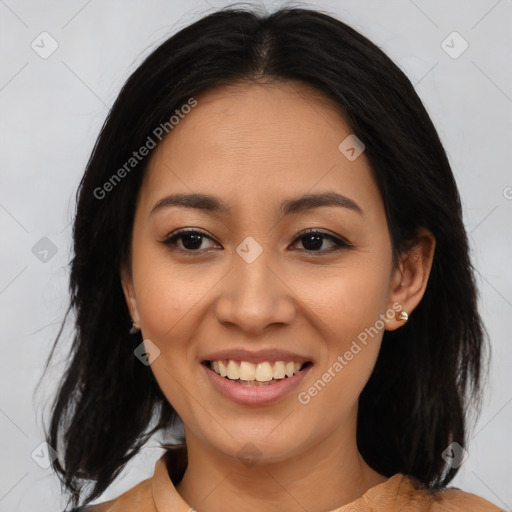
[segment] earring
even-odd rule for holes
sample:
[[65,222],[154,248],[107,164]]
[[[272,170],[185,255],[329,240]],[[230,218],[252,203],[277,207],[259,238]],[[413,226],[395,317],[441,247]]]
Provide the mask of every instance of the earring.
[[408,314],[404,311],[400,311],[402,312],[397,312],[395,316],[396,316],[397,319],[403,321],[405,324],[408,320]]
[[132,318],[131,323],[132,323],[131,327],[129,331],[130,334],[136,334],[140,329],[140,327],[136,325]]

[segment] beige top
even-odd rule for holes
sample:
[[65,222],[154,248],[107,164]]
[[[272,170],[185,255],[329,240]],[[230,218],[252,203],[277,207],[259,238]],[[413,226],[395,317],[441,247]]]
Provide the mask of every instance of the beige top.
[[[432,495],[420,482],[413,478],[402,474],[396,474],[386,481],[369,489],[358,499],[330,512],[504,512],[504,510],[473,494],[467,493],[455,488],[447,488]],[[143,481],[117,498],[95,506],[84,507],[83,512],[193,512],[194,510],[183,500],[174,487],[182,478],[187,464],[186,448],[181,446],[168,451],[157,461],[153,477]]]

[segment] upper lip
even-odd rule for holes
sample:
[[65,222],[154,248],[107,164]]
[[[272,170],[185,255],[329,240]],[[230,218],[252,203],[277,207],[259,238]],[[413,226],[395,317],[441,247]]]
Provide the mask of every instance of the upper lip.
[[208,354],[201,358],[202,362],[207,361],[230,360],[241,361],[245,361],[254,363],[283,361],[288,362],[292,361],[301,363],[312,362],[312,358],[287,351],[275,349],[270,349],[254,351],[238,348],[227,349]]

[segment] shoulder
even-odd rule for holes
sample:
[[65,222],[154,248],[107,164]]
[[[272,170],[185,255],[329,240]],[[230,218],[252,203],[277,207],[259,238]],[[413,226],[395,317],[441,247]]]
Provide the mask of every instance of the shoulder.
[[[362,500],[366,507],[362,510],[385,512],[503,512],[503,509],[476,495],[468,493],[456,488],[451,487],[436,491],[432,491],[425,487],[421,482],[411,475],[395,474],[385,482],[368,490],[363,496]],[[338,512],[348,512],[352,508],[341,508]]]
[[115,501],[116,500],[111,500],[95,505],[91,505],[83,507],[78,509],[75,509],[71,512],[109,512],[110,509],[111,511],[111,507]]
[[474,494],[463,491],[457,488],[446,488],[445,490],[439,491],[433,495],[431,509],[432,512],[439,512],[443,511],[450,512],[501,512],[505,510],[500,508],[483,498]]
[[148,479],[141,482],[116,498],[99,504],[86,506],[77,510],[76,512],[156,512],[152,494],[152,479]]
[[106,511],[112,502],[113,500],[112,501],[104,502],[100,504],[96,505],[90,505],[79,508],[75,508],[70,512],[102,512]]
[[466,492],[454,487],[449,487],[435,492],[427,490],[420,482],[413,478],[407,476],[410,501],[415,511],[414,506],[421,504],[423,508],[419,507],[416,509],[431,512],[502,512],[503,510],[485,499],[474,494]]

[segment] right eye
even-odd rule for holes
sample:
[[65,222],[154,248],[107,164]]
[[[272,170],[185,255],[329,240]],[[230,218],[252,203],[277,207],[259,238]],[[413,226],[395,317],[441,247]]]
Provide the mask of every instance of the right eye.
[[177,250],[186,253],[200,253],[211,247],[205,248],[200,248],[205,240],[213,241],[209,236],[202,232],[195,229],[179,229],[179,230],[170,235],[163,240],[162,243],[171,250]]

